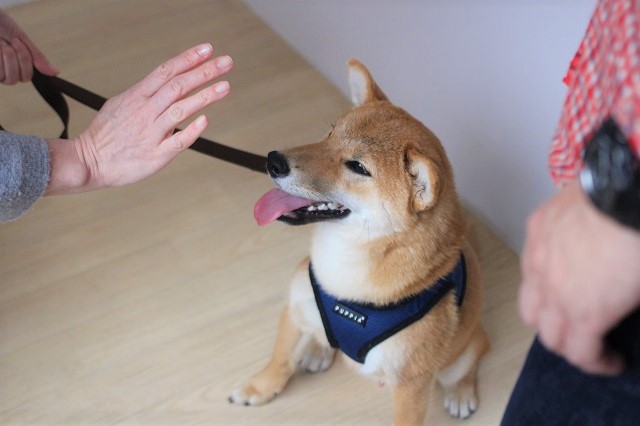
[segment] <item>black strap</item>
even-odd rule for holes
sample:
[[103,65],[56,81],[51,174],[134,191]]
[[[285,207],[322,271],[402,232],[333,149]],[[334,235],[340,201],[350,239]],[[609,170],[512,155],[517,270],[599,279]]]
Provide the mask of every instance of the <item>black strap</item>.
[[[54,109],[62,121],[64,128],[60,137],[68,138],[69,109],[63,94],[97,111],[104,105],[107,99],[72,83],[57,77],[46,76],[34,69],[34,75],[32,81],[36,89],[47,103]],[[262,173],[266,173],[266,157],[231,147],[203,138],[198,138],[190,147],[190,149],[251,170]]]

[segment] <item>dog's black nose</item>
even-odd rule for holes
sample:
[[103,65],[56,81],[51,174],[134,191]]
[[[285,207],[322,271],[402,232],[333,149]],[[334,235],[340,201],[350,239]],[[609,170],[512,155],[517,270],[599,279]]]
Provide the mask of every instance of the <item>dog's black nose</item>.
[[268,153],[267,160],[267,170],[271,177],[276,178],[284,177],[288,175],[290,171],[290,168],[286,158],[281,152],[277,151],[272,151]]

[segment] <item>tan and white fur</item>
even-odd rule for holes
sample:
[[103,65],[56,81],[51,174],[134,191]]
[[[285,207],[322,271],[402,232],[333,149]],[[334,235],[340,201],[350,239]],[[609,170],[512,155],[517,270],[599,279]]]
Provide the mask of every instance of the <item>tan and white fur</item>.
[[[342,299],[385,305],[420,292],[451,271],[463,251],[467,264],[467,285],[464,303],[459,308],[452,290],[424,317],[376,346],[369,352],[363,365],[344,357],[355,370],[390,387],[393,399],[393,420],[396,425],[423,425],[432,386],[436,381],[444,388],[446,410],[454,417],[466,418],[477,409],[476,380],[479,361],[489,348],[489,342],[479,321],[482,295],[482,286],[477,257],[465,239],[465,226],[454,183],[452,170],[443,148],[436,136],[420,122],[388,100],[361,63],[352,59],[349,63],[349,78],[354,108],[339,119],[331,132],[320,142],[283,151],[291,169],[290,175],[275,181],[284,192],[315,200],[339,203],[352,211],[347,217],[315,224],[310,257],[302,261],[293,277],[288,304],[281,316],[274,352],[266,367],[230,396],[230,402],[247,405],[263,405],[283,392],[290,378],[300,366],[314,372],[329,369],[337,352],[328,343],[310,283],[308,267],[311,258],[318,280],[326,291]],[[345,167],[345,161],[356,160],[365,166],[370,176],[358,175]]]

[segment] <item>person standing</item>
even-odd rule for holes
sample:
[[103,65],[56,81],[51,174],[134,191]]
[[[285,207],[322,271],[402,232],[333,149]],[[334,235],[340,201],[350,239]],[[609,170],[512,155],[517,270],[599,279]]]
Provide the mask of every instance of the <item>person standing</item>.
[[534,212],[528,222],[526,239],[521,262],[522,282],[519,294],[520,313],[525,322],[535,328],[538,334],[530,350],[502,420],[502,425],[637,425],[640,418],[640,59],[640,2],[636,0],[599,0],[582,42],[564,79],[568,92],[553,143],[549,161],[552,177],[561,189]]

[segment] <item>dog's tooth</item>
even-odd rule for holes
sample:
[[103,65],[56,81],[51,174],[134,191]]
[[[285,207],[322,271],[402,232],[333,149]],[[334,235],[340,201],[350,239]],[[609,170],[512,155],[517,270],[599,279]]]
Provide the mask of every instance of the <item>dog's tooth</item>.
[[327,204],[329,209],[334,210],[338,208],[337,204],[336,204],[332,202]]
[[306,209],[309,211],[316,211],[317,209],[317,207],[313,205],[310,206]]
[[328,210],[328,208],[326,204],[320,204],[317,208],[319,209],[317,210],[323,210],[321,211]]

